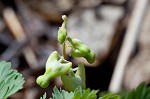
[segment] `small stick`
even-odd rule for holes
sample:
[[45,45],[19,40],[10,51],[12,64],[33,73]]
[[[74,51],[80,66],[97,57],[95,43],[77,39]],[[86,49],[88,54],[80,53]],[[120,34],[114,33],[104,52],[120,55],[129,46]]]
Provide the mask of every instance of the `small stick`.
[[132,51],[138,36],[141,25],[142,20],[147,6],[148,6],[148,1],[150,0],[136,0],[138,1],[134,1],[136,2],[135,7],[132,14],[129,22],[127,31],[124,39],[123,44],[120,51],[117,61],[114,72],[112,78],[109,88],[109,91],[116,93],[120,91],[123,79],[125,68],[126,66]]
[[[14,11],[10,8],[6,8],[5,10],[4,8],[3,15],[4,19],[6,23],[10,29],[17,40],[18,42],[22,42],[27,40],[27,38],[21,25]],[[31,68],[33,69],[38,68],[37,61],[36,57],[32,49],[28,46],[23,49],[23,53],[26,59],[26,60],[28,63],[30,67]]]
[[4,8],[3,15],[4,19],[9,28],[10,29],[17,40],[19,42],[26,40],[26,37],[20,23],[14,11],[10,8],[6,8],[5,10]]
[[22,52],[18,52],[18,50],[22,50],[24,47],[25,46],[26,46],[28,42],[27,41],[23,42],[19,42],[15,40],[16,41],[13,41],[10,45],[0,56],[0,60],[6,60],[6,61],[10,60],[14,57],[21,53]]

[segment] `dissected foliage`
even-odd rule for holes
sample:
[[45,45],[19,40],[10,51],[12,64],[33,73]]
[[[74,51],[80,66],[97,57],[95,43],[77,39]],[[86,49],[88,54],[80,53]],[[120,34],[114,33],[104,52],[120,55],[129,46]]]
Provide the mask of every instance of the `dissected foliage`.
[[46,93],[43,93],[45,94],[41,97],[39,98],[42,99],[46,99]]
[[19,73],[15,70],[11,69],[11,63],[9,62],[1,61],[0,64],[0,99],[4,99],[8,98],[8,97],[16,92],[21,89],[22,89],[24,82],[25,82],[23,76],[22,78],[22,74]]
[[[85,90],[80,87],[76,88],[74,92],[70,92],[60,89],[59,91],[56,86],[55,88],[54,86],[54,91],[52,95],[52,98],[49,99],[98,99],[96,98],[101,99],[150,99],[150,87],[147,87],[145,83],[141,83],[143,84],[140,84],[137,88],[132,90],[129,92],[123,92],[122,94],[118,95],[112,93],[108,93],[102,94],[104,95],[98,98],[98,94],[97,96],[98,90],[94,90],[86,89]],[[45,94],[39,99],[46,99],[46,92]]]
[[[54,87],[53,91],[54,91],[52,94],[52,98],[49,99],[97,99],[97,95],[96,95],[98,92],[98,90],[94,90],[86,89],[87,90],[82,89],[80,86],[78,87],[74,90],[74,92],[70,91],[72,92],[70,92],[63,90],[62,91],[61,87],[59,91],[57,87]],[[46,94],[44,94],[42,98],[41,96],[41,99],[46,99],[46,95],[45,97]]]

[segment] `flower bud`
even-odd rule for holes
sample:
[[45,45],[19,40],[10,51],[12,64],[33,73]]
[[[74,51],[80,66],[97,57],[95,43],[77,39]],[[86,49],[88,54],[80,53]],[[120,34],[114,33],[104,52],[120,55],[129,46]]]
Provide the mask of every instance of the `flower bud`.
[[67,16],[66,15],[62,15],[62,18],[65,23],[67,20]]
[[96,56],[94,52],[91,51],[91,52],[86,55],[85,58],[88,62],[88,63],[92,64],[95,60]]
[[74,91],[78,86],[81,86],[84,90],[86,88],[85,79],[85,69],[83,64],[79,64],[78,66],[78,70],[76,71],[75,75],[71,76],[65,75],[61,76],[62,81],[66,89],[70,91]]
[[49,57],[46,63],[46,70],[44,74],[44,75],[39,76],[36,81],[42,88],[44,88],[48,87],[50,80],[58,76],[61,76],[67,73],[70,69],[72,65],[72,63],[68,61],[67,61],[62,57],[60,57],[57,51],[54,51]]
[[76,57],[85,57],[87,53],[81,52],[80,50],[76,49],[72,49],[70,52],[71,56]]
[[90,50],[84,43],[77,39],[73,39],[69,37],[67,38],[69,42],[70,42],[74,49],[78,49],[80,51],[85,53],[89,53],[90,51]]
[[67,19],[66,15],[63,15],[62,17],[63,21],[64,21],[62,25],[59,29],[58,31],[58,35],[57,38],[59,43],[62,44],[63,44],[65,40],[67,35],[66,24]]
[[84,57],[87,61],[88,63],[92,64],[95,60],[96,56],[94,52],[90,51],[89,53],[85,53],[80,51],[77,49],[76,50],[72,49],[70,53],[72,55],[70,56],[77,57]]

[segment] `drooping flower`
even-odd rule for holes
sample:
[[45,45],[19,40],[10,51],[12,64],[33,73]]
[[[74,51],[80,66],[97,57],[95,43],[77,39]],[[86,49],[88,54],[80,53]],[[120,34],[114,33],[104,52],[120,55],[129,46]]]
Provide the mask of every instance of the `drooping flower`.
[[72,48],[70,52],[71,56],[76,57],[84,57],[87,61],[88,63],[92,64],[95,60],[96,56],[94,52],[89,49],[84,43],[77,39],[73,39],[69,37],[67,39],[71,44],[73,48]]
[[51,79],[55,78],[56,77],[61,76],[65,74],[69,71],[72,66],[72,63],[66,60],[61,56],[60,57],[57,51],[54,51],[49,57],[46,63],[46,68],[45,73],[37,78],[36,82],[43,88],[49,87],[48,86],[49,84]]

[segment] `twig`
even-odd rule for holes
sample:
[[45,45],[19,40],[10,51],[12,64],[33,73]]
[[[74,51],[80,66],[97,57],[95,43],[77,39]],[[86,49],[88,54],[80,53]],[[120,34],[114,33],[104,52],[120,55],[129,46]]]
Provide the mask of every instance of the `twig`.
[[22,50],[27,44],[26,40],[25,42],[23,42],[13,41],[10,45],[0,56],[0,60],[5,60],[6,61],[10,60],[14,57],[20,54],[21,52],[17,50]]
[[122,83],[124,73],[125,69],[126,66],[130,56],[133,48],[137,39],[138,35],[141,25],[142,20],[148,3],[148,0],[136,0],[138,1],[134,1],[136,2],[135,7],[131,16],[128,27],[123,43],[123,44],[120,51],[117,61],[114,72],[112,78],[109,88],[110,91],[115,93],[120,91],[120,90]]
[[[10,29],[17,40],[18,42],[22,42],[27,40],[27,38],[21,25],[14,11],[10,8],[6,8],[5,10],[4,8],[3,15],[4,19],[6,23]],[[37,65],[38,67],[37,62],[37,60],[33,51],[28,45],[27,48],[26,46],[23,50],[23,53],[26,59],[26,60],[28,63],[30,67],[30,68],[35,69],[33,68],[38,68]]]

